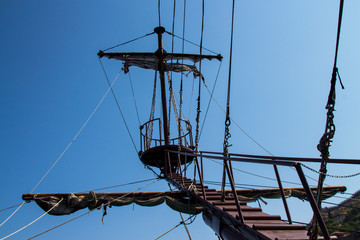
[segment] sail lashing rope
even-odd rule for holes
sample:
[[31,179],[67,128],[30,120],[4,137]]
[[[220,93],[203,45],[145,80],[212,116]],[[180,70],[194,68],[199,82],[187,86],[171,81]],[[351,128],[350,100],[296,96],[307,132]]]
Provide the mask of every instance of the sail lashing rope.
[[[332,73],[330,90],[327,103],[325,108],[327,109],[327,116],[325,128],[325,131],[321,138],[317,147],[321,154],[322,159],[319,172],[320,172],[319,177],[317,191],[317,203],[319,210],[321,207],[321,199],[323,190],[323,186],[327,171],[327,162],[330,156],[329,149],[332,143],[333,138],[335,133],[334,115],[335,107],[335,101],[336,97],[335,88],[337,78],[338,76],[342,89],[344,89],[338,70],[337,65],[337,60],[339,43],[341,26],[344,0],[340,0],[338,23],[337,34],[335,56],[333,69]],[[309,231],[310,237],[312,239],[317,239],[318,231],[318,225],[317,221],[312,221],[314,222],[312,226]],[[314,215],[313,220],[316,219]]]

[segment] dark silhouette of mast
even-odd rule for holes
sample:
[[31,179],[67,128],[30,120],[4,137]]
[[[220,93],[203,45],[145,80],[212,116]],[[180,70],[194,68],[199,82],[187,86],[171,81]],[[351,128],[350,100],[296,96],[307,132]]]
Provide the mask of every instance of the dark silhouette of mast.
[[166,52],[163,48],[163,44],[162,35],[165,31],[164,27],[159,26],[154,29],[154,31],[158,36],[158,49],[155,53],[158,59],[158,69],[160,77],[161,87],[161,99],[162,103],[163,123],[164,121],[163,126],[165,145],[166,146],[170,145],[169,136],[169,129],[167,115],[166,91],[165,86],[165,74],[164,76],[165,69],[165,65],[164,58],[166,54]]

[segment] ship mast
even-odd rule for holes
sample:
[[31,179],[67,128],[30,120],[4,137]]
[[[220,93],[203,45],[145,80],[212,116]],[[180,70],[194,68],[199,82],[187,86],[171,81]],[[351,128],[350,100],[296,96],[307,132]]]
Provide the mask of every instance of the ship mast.
[[[203,78],[202,74],[197,70],[196,66],[183,63],[183,60],[190,61],[194,63],[198,62],[204,59],[212,60],[213,59],[222,60],[222,55],[213,55],[174,53],[167,53],[163,47],[163,33],[167,33],[164,27],[158,26],[153,31],[157,34],[158,42],[158,49],[154,52],[142,52],[138,53],[130,52],[107,52],[99,51],[98,55],[100,58],[105,57],[122,61],[124,62],[123,69],[126,74],[129,70],[129,66],[134,66],[147,69],[151,69],[159,72],[160,80],[162,117],[163,123],[159,122],[159,131],[160,139],[152,137],[152,128],[155,121],[159,121],[159,119],[151,119],[140,127],[140,139],[141,149],[139,153],[140,159],[145,165],[156,167],[160,169],[162,174],[167,175],[175,170],[182,165],[189,163],[193,160],[193,157],[180,156],[168,151],[176,151],[185,152],[192,155],[194,149],[190,122],[182,119],[177,119],[179,125],[182,123],[186,124],[186,132],[182,135],[179,131],[179,135],[174,138],[170,139],[169,120],[167,105],[165,72],[192,72],[195,77]],[[164,135],[164,139],[161,138],[161,131]],[[180,143],[175,143],[177,139]]]
[[164,121],[163,128],[165,142],[165,146],[166,146],[170,145],[169,136],[169,129],[167,115],[166,91],[165,86],[165,74],[164,76],[165,68],[165,64],[164,59],[166,52],[163,48],[163,44],[162,35],[165,31],[164,27],[159,26],[154,29],[154,31],[158,36],[158,49],[155,53],[158,59],[158,69],[160,77],[161,87],[161,99],[162,103],[163,123]]

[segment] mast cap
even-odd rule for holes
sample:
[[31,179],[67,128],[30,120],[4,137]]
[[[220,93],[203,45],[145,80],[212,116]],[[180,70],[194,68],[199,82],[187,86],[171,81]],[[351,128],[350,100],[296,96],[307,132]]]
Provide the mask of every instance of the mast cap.
[[161,26],[157,26],[159,27],[154,28],[154,32],[158,34],[163,34],[165,32],[165,28]]

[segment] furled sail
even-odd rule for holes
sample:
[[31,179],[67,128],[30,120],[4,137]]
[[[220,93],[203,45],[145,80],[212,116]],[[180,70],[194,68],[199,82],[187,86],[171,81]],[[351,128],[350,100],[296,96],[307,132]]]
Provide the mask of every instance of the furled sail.
[[[281,193],[280,189],[274,189],[270,188],[268,189],[251,189],[237,190],[238,197],[240,201],[247,202],[253,202],[259,200],[266,202],[262,199],[281,199]],[[284,188],[284,194],[286,198],[290,197],[294,197],[304,201],[308,201],[307,196],[303,188]],[[328,199],[333,196],[339,192],[346,192],[346,186],[326,186],[322,195],[322,200]],[[231,197],[233,196],[231,191],[226,191],[226,196]],[[312,187],[311,190],[316,198],[316,188]]]
[[[54,215],[67,215],[85,208],[92,209],[99,209],[104,206],[112,207],[113,206],[123,206],[135,203],[136,204],[142,206],[156,206],[165,202],[169,207],[176,211],[189,214],[199,214],[202,210],[201,205],[192,198],[188,196],[185,192],[177,191],[170,192],[151,192],[119,193],[96,193],[92,192],[86,193],[36,194],[24,194],[22,198],[26,201],[34,200],[44,211],[49,211],[49,214]],[[240,201],[251,202],[258,200],[265,202],[263,199],[281,198],[280,189],[245,189],[241,190],[236,190]],[[295,197],[303,200],[307,200],[306,194],[302,188],[287,188],[284,189],[286,197]],[[346,187],[342,186],[337,186],[333,187],[325,187],[323,192],[322,199],[326,199],[332,197],[337,193],[346,191]],[[226,196],[232,197],[231,191],[226,190]],[[311,189],[316,196],[316,188],[311,188]]]
[[123,206],[135,203],[137,205],[150,207],[159,205],[165,202],[170,208],[179,212],[190,214],[197,214],[202,211],[202,207],[198,204],[186,196],[186,194],[182,192],[164,192],[142,193],[137,192],[135,193],[97,193],[92,192],[88,193],[78,193],[56,194],[44,196],[37,196],[32,199],[45,211],[52,215],[67,215],[82,209],[87,208],[91,210],[96,209],[101,209],[102,207]]
[[[201,74],[197,69],[195,65],[185,64],[184,65],[183,61],[191,61],[195,63],[203,59],[209,59],[207,60],[218,59],[220,62],[223,56],[219,55],[204,55],[188,54],[170,53],[166,53],[163,59],[165,63],[165,71],[184,72],[194,73],[194,77],[199,77],[204,78]],[[106,57],[110,59],[114,59],[123,61],[123,69],[126,74],[129,70],[129,66],[134,66],[146,69],[158,70],[158,63],[159,59],[156,53],[130,53],[126,52],[122,53],[106,53],[99,50],[98,57]]]

